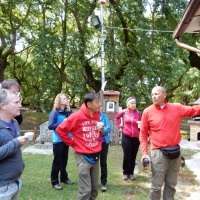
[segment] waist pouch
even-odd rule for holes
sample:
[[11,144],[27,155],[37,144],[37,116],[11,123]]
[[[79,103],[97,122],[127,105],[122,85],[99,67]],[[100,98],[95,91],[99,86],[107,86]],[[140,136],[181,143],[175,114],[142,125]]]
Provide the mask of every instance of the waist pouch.
[[175,159],[179,157],[180,155],[180,146],[178,145],[174,146],[172,146],[158,149],[164,154],[164,155],[166,158],[171,159]]
[[89,162],[89,163],[94,164],[98,161],[100,157],[100,153],[98,152],[99,153],[88,154],[84,154],[85,159]]

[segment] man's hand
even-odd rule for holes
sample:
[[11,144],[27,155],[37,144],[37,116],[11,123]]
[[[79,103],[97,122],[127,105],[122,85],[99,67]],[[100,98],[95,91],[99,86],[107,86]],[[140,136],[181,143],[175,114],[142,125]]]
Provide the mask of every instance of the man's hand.
[[16,139],[18,139],[21,145],[21,146],[25,145],[27,140],[28,140],[28,136],[20,136]]
[[143,155],[141,158],[141,163],[143,163],[143,159],[146,158],[150,161],[148,162],[151,162],[150,157],[147,155]]
[[70,104],[66,105],[67,111],[71,111],[70,105],[68,105]]
[[103,133],[104,131],[104,127],[105,129],[104,124],[99,130],[100,133]]

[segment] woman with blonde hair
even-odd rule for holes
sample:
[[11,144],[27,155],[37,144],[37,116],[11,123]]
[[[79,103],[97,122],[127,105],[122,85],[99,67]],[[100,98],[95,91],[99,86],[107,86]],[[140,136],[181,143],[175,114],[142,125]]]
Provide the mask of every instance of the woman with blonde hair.
[[63,143],[62,141],[56,132],[56,129],[58,125],[68,117],[69,117],[72,112],[70,108],[68,100],[66,96],[66,95],[61,93],[57,95],[54,101],[54,103],[53,108],[49,116],[48,126],[49,130],[52,130],[53,138],[52,136],[53,147],[54,161],[53,159],[51,174],[51,181],[52,187],[56,189],[56,190],[60,190],[64,188],[59,184],[59,180],[58,176],[60,171],[60,182],[62,182],[65,184],[73,184],[74,182],[70,180],[69,181],[68,174],[66,168],[68,160],[68,156],[69,146]]

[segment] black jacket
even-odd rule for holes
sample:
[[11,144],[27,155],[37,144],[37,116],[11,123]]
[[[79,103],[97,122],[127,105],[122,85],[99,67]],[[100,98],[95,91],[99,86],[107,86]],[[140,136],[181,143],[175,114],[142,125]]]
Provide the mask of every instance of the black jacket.
[[20,115],[15,117],[15,118],[20,126],[21,122],[22,124],[23,118],[22,114],[21,113]]

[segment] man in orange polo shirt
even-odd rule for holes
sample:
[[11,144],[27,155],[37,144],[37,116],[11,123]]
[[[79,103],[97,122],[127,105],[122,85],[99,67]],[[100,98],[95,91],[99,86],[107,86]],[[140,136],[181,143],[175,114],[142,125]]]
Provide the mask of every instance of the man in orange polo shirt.
[[181,163],[181,159],[180,150],[179,144],[181,140],[180,130],[181,118],[184,118],[200,114],[200,105],[189,107],[191,106],[184,106],[180,104],[167,103],[165,99],[167,95],[165,88],[160,86],[157,86],[152,89],[151,97],[152,95],[153,104],[144,110],[142,117],[140,134],[139,138],[141,147],[142,155],[141,162],[145,158],[150,159],[148,155],[148,133],[150,136],[151,150],[151,166],[152,176],[151,187],[149,196],[151,200],[159,200],[161,197],[161,189],[164,183],[163,200],[174,200],[174,196],[176,191],[175,189],[177,182],[177,178]]

